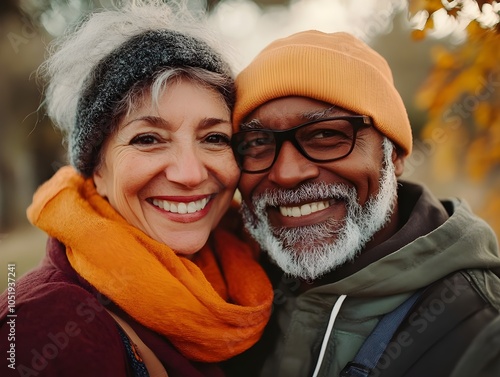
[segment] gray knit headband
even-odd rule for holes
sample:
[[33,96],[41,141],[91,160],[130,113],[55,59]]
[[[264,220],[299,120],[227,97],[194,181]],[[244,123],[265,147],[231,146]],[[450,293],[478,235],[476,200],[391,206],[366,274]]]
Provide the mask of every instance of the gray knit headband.
[[71,164],[81,173],[86,176],[91,176],[96,166],[100,149],[104,140],[112,131],[112,117],[116,105],[135,84],[149,79],[156,73],[164,68],[189,67],[199,67],[228,77],[232,77],[229,65],[223,60],[221,56],[204,42],[193,37],[166,29],[146,32],[130,39],[102,60],[98,64],[92,72],[80,99],[78,103],[75,126],[70,136],[69,152]]

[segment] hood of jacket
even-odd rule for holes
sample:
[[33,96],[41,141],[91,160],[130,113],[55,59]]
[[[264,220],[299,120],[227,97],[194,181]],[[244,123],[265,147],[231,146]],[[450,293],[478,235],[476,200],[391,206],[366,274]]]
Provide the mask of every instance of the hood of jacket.
[[491,227],[484,221],[472,213],[467,203],[459,199],[452,199],[442,203],[452,211],[448,220],[438,228],[426,235],[418,238],[396,251],[371,264],[360,271],[335,283],[317,288],[318,292],[325,289],[332,293],[344,294],[357,297],[370,296],[382,296],[417,290],[453,272],[463,269],[491,269],[500,277],[500,260],[497,239]]

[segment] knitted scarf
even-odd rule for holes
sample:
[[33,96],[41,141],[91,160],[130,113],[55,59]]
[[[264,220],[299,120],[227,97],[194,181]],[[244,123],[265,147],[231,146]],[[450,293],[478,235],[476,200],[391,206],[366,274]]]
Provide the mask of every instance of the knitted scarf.
[[126,222],[95,189],[92,179],[86,179],[70,167],[64,167],[38,189],[27,212],[30,222],[63,243],[69,260],[73,268],[99,291],[111,299],[132,317],[147,327],[165,336],[188,358],[195,361],[214,362],[225,360],[246,350],[259,339],[269,318],[273,296],[272,288],[266,275],[254,258],[250,248],[233,235],[219,228],[213,232],[210,241],[191,260],[178,256],[166,245],[156,241]]

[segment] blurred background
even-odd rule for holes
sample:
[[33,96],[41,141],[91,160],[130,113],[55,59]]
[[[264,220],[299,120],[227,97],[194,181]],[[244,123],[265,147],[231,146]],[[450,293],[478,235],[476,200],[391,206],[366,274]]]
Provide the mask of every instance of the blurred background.
[[[393,70],[395,82],[407,107],[415,138],[414,152],[406,161],[405,179],[423,182],[440,197],[458,196],[466,199],[475,212],[486,220],[500,236],[500,35],[499,17],[500,6],[496,1],[446,0],[188,0],[191,9],[208,12],[211,24],[236,52],[235,72],[239,71],[266,45],[273,40],[301,30],[315,29],[327,32],[347,31],[360,37],[386,58]],[[66,162],[64,145],[59,134],[46,116],[43,106],[43,84],[37,76],[37,69],[45,57],[51,40],[90,11],[101,8],[118,6],[121,2],[110,0],[2,0],[0,7],[0,267],[0,276],[6,276],[7,263],[15,263],[18,276],[35,266],[43,255],[46,237],[27,222],[25,212],[37,187]],[[7,285],[2,278],[0,290]]]

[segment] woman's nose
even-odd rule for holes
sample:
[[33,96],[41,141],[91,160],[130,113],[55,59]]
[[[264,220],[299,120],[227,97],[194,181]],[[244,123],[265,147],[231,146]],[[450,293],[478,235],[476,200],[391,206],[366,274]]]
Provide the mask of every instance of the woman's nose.
[[183,146],[174,152],[175,156],[165,169],[165,173],[168,180],[187,187],[196,187],[208,178],[208,171],[200,153],[196,149],[194,146]]

